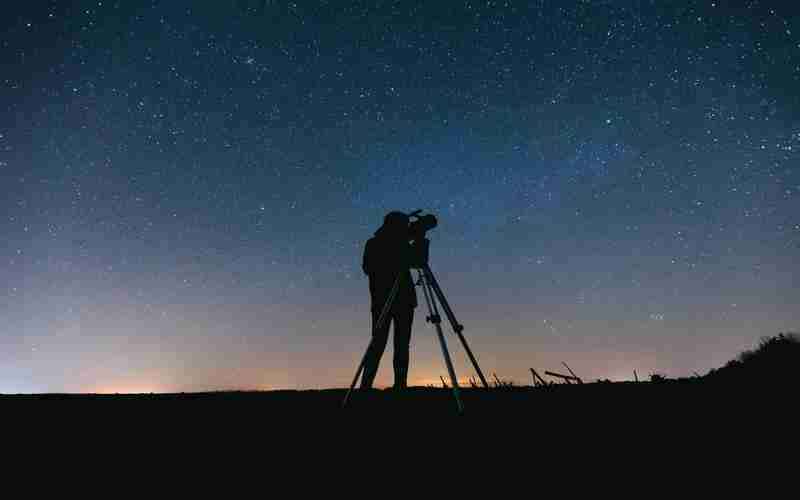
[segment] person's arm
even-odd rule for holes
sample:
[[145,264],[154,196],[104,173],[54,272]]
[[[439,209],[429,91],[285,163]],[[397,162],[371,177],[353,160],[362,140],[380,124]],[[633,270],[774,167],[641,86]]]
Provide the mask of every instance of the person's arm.
[[371,250],[372,242],[372,238],[366,242],[363,254],[362,263],[362,269],[365,274],[368,275],[373,271],[372,260],[372,248]]

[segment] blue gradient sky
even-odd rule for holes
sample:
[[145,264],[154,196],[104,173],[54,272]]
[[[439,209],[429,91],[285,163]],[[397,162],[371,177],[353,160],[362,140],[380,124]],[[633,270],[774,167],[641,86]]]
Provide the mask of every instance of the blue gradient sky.
[[[784,2],[295,2],[228,1],[210,2],[33,1],[9,7],[0,24],[0,216],[0,392],[177,391],[236,388],[316,388],[348,385],[369,336],[367,280],[360,270],[361,249],[388,210],[429,209],[441,223],[432,233],[432,264],[485,371],[526,384],[529,366],[558,371],[563,360],[584,378],[632,379],[632,372],[685,376],[719,366],[762,336],[798,329],[800,215],[800,16]],[[411,384],[434,382],[445,372],[432,331],[419,308],[412,337]],[[453,344],[461,376],[472,375],[457,345]],[[377,382],[391,382],[390,361],[385,357]]]

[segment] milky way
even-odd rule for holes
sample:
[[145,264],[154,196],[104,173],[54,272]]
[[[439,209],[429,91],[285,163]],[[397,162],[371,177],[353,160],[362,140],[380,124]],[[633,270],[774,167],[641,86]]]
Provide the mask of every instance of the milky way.
[[[389,210],[425,209],[439,216],[439,226],[431,232],[431,263],[484,370],[526,384],[529,366],[558,370],[564,360],[584,378],[632,379],[632,372],[686,376],[719,366],[762,336],[798,329],[800,214],[800,8],[786,1],[411,2],[149,1],[56,1],[4,4],[0,43],[0,392],[90,391],[109,392],[347,386],[370,334],[367,281],[360,268],[363,245]],[[411,384],[429,384],[445,372],[432,330],[419,307],[412,336]],[[452,344],[460,376],[472,375],[456,343]],[[377,382],[391,382],[391,361],[386,357]]]

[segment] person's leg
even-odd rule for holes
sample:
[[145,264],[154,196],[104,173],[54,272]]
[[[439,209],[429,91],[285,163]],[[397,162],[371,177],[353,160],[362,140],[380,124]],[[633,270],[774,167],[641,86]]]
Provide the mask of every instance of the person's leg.
[[394,387],[402,389],[407,386],[407,382],[409,363],[409,354],[410,342],[414,311],[414,307],[405,307],[392,312],[392,316],[394,321],[394,330],[393,334],[394,346]]
[[386,346],[390,324],[391,317],[386,317],[384,323],[380,329],[376,329],[375,326],[380,315],[380,311],[372,310],[372,326],[373,324],[372,338],[366,354],[363,372],[361,379],[361,388],[371,388],[379,367],[379,363]]

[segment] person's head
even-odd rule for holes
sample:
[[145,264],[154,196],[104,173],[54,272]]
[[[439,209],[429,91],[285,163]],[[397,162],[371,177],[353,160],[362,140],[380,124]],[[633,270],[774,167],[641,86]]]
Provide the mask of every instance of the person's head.
[[407,214],[399,211],[393,211],[385,214],[383,225],[380,230],[382,232],[387,235],[402,236],[407,234],[409,223],[409,218]]

